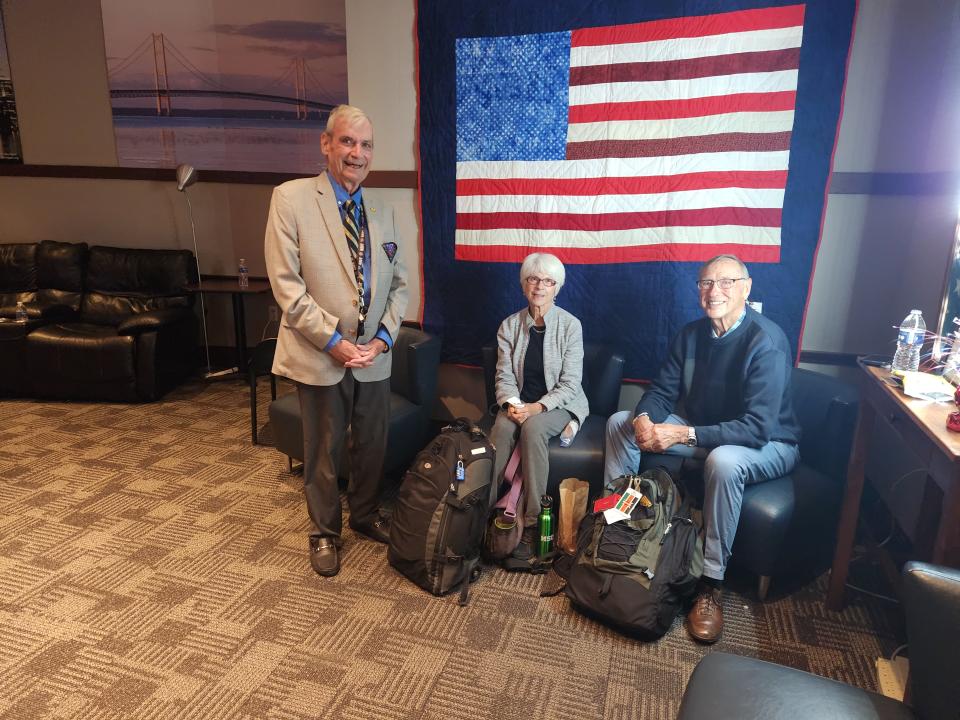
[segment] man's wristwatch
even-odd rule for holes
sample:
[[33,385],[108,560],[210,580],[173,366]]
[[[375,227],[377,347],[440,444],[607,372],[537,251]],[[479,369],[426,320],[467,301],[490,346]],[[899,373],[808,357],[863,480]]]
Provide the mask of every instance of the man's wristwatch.
[[693,426],[688,426],[687,431],[687,437],[685,443],[688,447],[697,447],[697,441],[695,429]]

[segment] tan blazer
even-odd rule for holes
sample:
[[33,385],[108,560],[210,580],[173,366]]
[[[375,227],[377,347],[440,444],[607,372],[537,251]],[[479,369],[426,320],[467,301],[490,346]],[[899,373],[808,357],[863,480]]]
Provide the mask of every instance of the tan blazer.
[[[292,180],[274,188],[265,235],[265,259],[274,296],[282,312],[273,367],[273,373],[310,385],[327,386],[340,382],[346,371],[324,349],[336,329],[350,342],[369,342],[382,324],[395,340],[406,309],[408,297],[406,274],[401,262],[400,240],[396,233],[392,209],[380,203],[375,192],[365,189],[363,195],[369,229],[368,250],[371,254],[371,299],[365,322],[365,335],[358,340],[356,333],[359,313],[353,264],[345,238],[341,216],[332,186],[325,172],[317,177]],[[367,368],[351,370],[358,381],[376,381],[390,377],[390,355],[384,352]],[[388,253],[389,243],[397,244],[391,260]]]

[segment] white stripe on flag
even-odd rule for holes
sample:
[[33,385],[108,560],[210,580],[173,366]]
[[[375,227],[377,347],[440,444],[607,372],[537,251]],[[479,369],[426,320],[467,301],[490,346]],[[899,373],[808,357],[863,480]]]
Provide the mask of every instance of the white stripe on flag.
[[658,157],[593,159],[586,160],[520,161],[466,161],[457,163],[456,176],[458,180],[473,179],[503,179],[522,178],[555,180],[560,179],[586,179],[602,177],[643,177],[684,174],[697,172],[740,171],[780,171],[788,169],[789,151],[775,151],[771,152],[722,152]]
[[673,244],[727,244],[776,246],[780,244],[780,228],[732,226],[690,226],[607,231],[536,230],[522,229],[470,230],[456,230],[456,244],[476,246],[498,246],[502,245],[528,247],[585,248],[603,248]]
[[667,61],[752,52],[779,50],[800,47],[802,40],[802,25],[793,27],[731,33],[710,36],[594,46],[571,47],[570,62],[572,67],[626,63]]
[[459,196],[456,200],[456,212],[461,213],[537,213],[541,214],[566,213],[593,216],[611,213],[649,212],[730,207],[759,208],[783,208],[784,189],[719,188],[715,189],[632,195],[567,196],[563,195],[485,195]]
[[762,73],[746,73],[681,80],[611,83],[577,86],[570,86],[569,101],[571,106],[600,103],[643,101],[708,97],[738,93],[764,93],[796,90],[798,71],[794,69]]
[[568,142],[658,139],[701,136],[725,133],[765,133],[788,132],[793,129],[794,111],[770,111],[766,112],[739,112],[688,118],[676,118],[668,120],[634,120],[584,123],[570,123],[568,130]]

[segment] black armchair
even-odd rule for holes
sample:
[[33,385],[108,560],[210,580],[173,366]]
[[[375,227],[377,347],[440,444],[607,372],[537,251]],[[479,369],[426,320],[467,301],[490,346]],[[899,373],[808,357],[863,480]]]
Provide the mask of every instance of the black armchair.
[[887,720],[915,718],[922,720],[956,720],[960,711],[960,689],[953,664],[960,638],[960,571],[911,561],[904,568],[904,605],[906,613],[912,709],[895,700],[858,688],[791,668],[750,658],[719,652],[711,653],[698,663],[688,683],[679,711],[678,720],[781,720],[822,720],[832,718],[847,720]]
[[[740,520],[730,562],[759,576],[758,595],[761,600],[765,599],[772,576],[788,570],[818,570],[828,564],[834,544],[836,527],[846,478],[846,468],[858,411],[858,394],[855,388],[839,380],[816,372],[795,368],[791,377],[794,406],[802,432],[800,447],[801,462],[790,475],[744,488]],[[641,462],[641,470],[662,465],[674,474],[683,475],[682,462],[677,456],[645,454]]]
[[[605,427],[607,418],[617,410],[624,362],[624,358],[607,346],[587,343],[584,349],[583,376],[582,384],[589,403],[590,413],[571,445],[565,448],[561,447],[558,437],[551,439],[549,446],[549,463],[548,490],[554,497],[554,502],[559,504],[559,484],[564,478],[575,477],[589,482],[591,498],[602,495]],[[489,427],[498,409],[496,405],[495,382],[497,355],[497,347],[485,346],[482,351],[486,398],[491,417],[482,425]]]
[[[388,476],[401,474],[430,438],[430,417],[436,397],[440,357],[440,340],[418,329],[402,325],[391,351],[392,361],[391,377],[390,422],[384,468],[384,474]],[[298,397],[296,392],[281,396],[270,404],[269,413],[277,449],[286,454],[290,462],[303,459],[303,431]],[[345,474],[346,462],[341,461],[341,475]]]

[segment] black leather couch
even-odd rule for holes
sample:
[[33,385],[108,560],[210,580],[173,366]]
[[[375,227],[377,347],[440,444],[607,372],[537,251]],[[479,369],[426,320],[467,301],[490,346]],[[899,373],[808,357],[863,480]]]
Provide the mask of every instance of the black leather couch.
[[960,715],[960,689],[954,664],[960,640],[960,571],[911,561],[904,568],[903,596],[907,627],[911,707],[878,694],[791,668],[750,658],[719,652],[711,653],[698,663],[688,683],[678,714],[678,720],[886,720],[918,718],[922,720],[956,720]]
[[[758,576],[758,598],[765,599],[772,576],[782,574],[812,573],[826,566],[834,546],[836,527],[846,479],[846,469],[858,411],[858,392],[854,387],[832,377],[796,367],[791,376],[794,407],[802,432],[800,447],[801,462],[789,475],[766,482],[748,486],[744,490],[739,525],[732,550],[731,563],[748,570]],[[641,470],[661,466],[683,480],[691,477],[678,456],[646,454],[641,459]]]
[[[391,351],[391,375],[390,420],[384,466],[384,476],[396,476],[404,472],[414,457],[432,439],[430,418],[436,398],[441,344],[440,339],[413,327],[402,326]],[[293,392],[282,396],[270,403],[269,412],[276,447],[290,459],[303,461],[303,434],[298,395]],[[341,477],[347,477],[347,457],[345,452],[340,467]]]
[[[186,250],[141,250],[45,241],[38,243],[0,245],[0,394],[72,400],[144,401],[156,399],[195,370],[197,359],[197,330],[192,295],[184,287],[197,281],[193,254]],[[26,322],[14,322],[17,301],[24,303],[29,318]]]
[[[584,349],[582,386],[588,399],[590,413],[571,445],[565,448],[560,445],[559,437],[552,438],[549,444],[549,469],[547,490],[554,498],[555,507],[559,507],[559,484],[564,479],[573,477],[590,482],[590,498],[602,496],[605,428],[608,417],[617,410],[625,358],[606,345],[586,343]],[[497,349],[492,346],[484,346],[482,352],[486,397],[489,413],[480,425],[486,430],[491,428],[497,410],[495,388]]]

